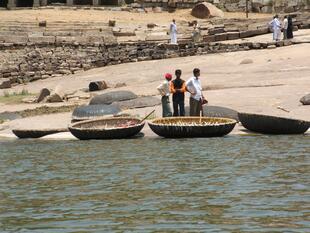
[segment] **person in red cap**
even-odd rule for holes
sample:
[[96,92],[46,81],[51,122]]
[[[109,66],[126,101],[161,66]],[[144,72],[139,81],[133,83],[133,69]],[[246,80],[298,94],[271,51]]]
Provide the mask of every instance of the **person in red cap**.
[[165,75],[165,79],[157,88],[157,89],[161,95],[162,96],[161,100],[162,104],[162,117],[170,117],[172,116],[172,112],[171,110],[169,97],[170,95],[170,84],[172,77],[173,76],[169,73],[166,73]]

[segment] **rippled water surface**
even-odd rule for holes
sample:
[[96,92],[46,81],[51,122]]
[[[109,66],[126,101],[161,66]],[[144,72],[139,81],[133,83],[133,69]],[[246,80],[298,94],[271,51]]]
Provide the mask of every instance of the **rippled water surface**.
[[310,192],[309,188],[310,178],[310,136],[229,136],[224,138],[167,140],[163,139],[143,139],[100,141],[56,141],[24,140],[0,141],[0,232],[105,232],[109,231],[126,232],[260,232],[310,232]]

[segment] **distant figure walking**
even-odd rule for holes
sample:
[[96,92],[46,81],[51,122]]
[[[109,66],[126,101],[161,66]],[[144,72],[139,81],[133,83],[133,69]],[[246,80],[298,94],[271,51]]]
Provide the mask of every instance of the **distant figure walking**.
[[177,26],[175,20],[176,19],[173,19],[170,25],[170,35],[171,39],[170,43],[173,44],[177,44]]
[[283,40],[286,40],[287,38],[287,33],[288,25],[288,21],[287,16],[284,16],[283,25]]
[[288,22],[287,33],[287,39],[292,39],[293,37],[293,26],[292,17],[290,16],[287,17]]
[[190,116],[200,116],[200,112],[202,111],[202,104],[207,103],[206,99],[204,97],[202,92],[202,88],[201,83],[199,78],[200,76],[200,70],[197,68],[196,67],[193,71],[193,75],[195,75],[189,79],[186,83],[186,90],[190,92],[191,96],[190,97],[190,104],[189,102],[190,108]]
[[185,81],[181,79],[182,70],[178,69],[175,72],[176,77],[171,83],[170,89],[172,94],[173,108],[173,116],[185,116],[184,103],[185,92],[186,90]]
[[195,20],[193,25],[193,29],[192,38],[194,43],[200,42],[202,38],[201,37],[200,27],[199,26],[197,21]]
[[281,39],[281,24],[278,18],[278,15],[275,15],[273,19],[269,24],[271,27],[273,31],[273,40],[278,41],[282,40]]
[[169,95],[170,97],[170,82],[172,78],[172,76],[170,73],[166,73],[165,75],[165,79],[157,88],[157,89],[161,95],[162,96],[161,100],[162,104],[162,117],[171,117],[172,115],[170,104]]

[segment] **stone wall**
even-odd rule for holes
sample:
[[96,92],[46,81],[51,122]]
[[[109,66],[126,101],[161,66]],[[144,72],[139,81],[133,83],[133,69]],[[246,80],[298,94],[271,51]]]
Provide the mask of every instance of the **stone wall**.
[[42,45],[33,43],[25,46],[14,44],[0,44],[0,88],[8,88],[15,84],[20,84],[42,79],[76,73],[82,70],[87,70],[91,68],[130,62],[134,62],[147,60],[199,55],[209,53],[227,52],[266,48],[269,46],[282,46],[292,44],[289,41],[283,42],[275,43],[253,43],[247,42],[235,44],[228,44],[217,42],[187,43],[177,45],[150,43],[144,42],[134,43],[102,45],[88,44],[80,45],[75,43],[51,44]]
[[[149,7],[159,7],[168,8],[168,5],[173,6],[177,8],[191,8],[199,2],[207,1],[214,4],[223,10],[231,12],[245,11],[246,5],[246,0],[134,0],[126,2],[134,2],[139,3],[134,6]],[[249,11],[266,13],[270,13],[274,12],[281,13],[285,12],[288,13],[297,11],[310,10],[310,0],[248,0],[249,6]],[[126,1],[124,0],[66,0],[64,4],[68,6],[77,5],[89,5],[96,6],[113,5],[117,6],[124,5]],[[7,8],[12,9],[19,7],[34,7],[45,6],[51,3],[54,3],[58,1],[38,0],[8,0]]]
[[[310,0],[248,0],[248,8],[250,12],[273,13],[271,12],[282,13],[287,13],[299,11],[305,11],[310,10]],[[232,12],[245,12],[246,6],[246,0],[174,0],[174,4],[176,8],[193,8],[193,6],[199,2],[206,1],[212,3],[221,9],[225,11]],[[142,6],[147,7],[152,7],[154,6],[167,8],[171,1],[167,0],[143,0]]]

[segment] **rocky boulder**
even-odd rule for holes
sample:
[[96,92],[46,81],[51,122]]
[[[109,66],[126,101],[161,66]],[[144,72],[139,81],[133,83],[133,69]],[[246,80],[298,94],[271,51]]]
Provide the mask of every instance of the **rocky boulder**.
[[45,88],[41,89],[41,90],[36,100],[36,102],[40,103],[41,102],[48,96],[52,93],[51,92],[49,89]]
[[90,92],[95,91],[107,89],[108,87],[105,81],[93,81],[95,82],[90,82],[89,85],[89,90]]
[[304,96],[300,99],[300,102],[304,105],[310,105],[310,94],[308,94]]
[[195,5],[191,12],[191,15],[197,18],[201,18],[201,19],[213,17],[219,17],[223,18],[224,16],[224,12],[212,4],[207,2],[202,2]]
[[7,78],[3,79],[0,79],[0,89],[11,88],[11,83],[10,79],[5,79]]

